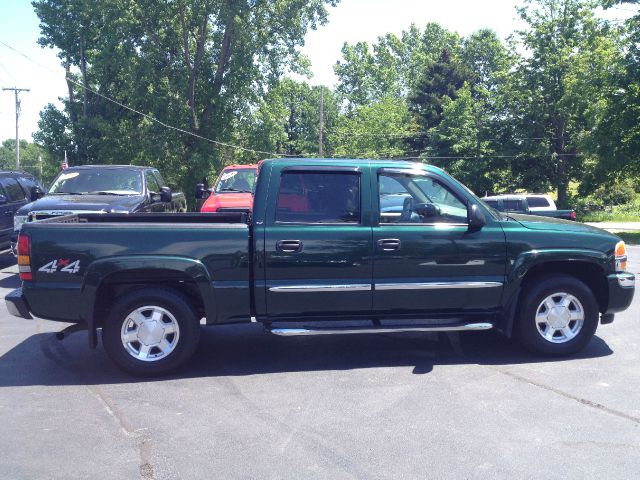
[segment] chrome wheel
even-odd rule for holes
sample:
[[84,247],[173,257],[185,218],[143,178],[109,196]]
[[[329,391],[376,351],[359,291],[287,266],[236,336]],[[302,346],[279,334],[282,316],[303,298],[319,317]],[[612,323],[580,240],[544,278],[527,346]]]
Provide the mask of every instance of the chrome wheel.
[[547,296],[539,305],[536,311],[535,323],[539,334],[546,340],[552,343],[565,343],[575,338],[579,333],[584,325],[585,315],[583,306],[579,300],[573,295],[563,292],[559,292]]
[[136,309],[129,313],[122,324],[121,335],[121,342],[127,352],[136,359],[146,362],[151,362],[163,359],[172,353],[178,344],[180,332],[178,322],[172,313],[160,306],[145,306]]

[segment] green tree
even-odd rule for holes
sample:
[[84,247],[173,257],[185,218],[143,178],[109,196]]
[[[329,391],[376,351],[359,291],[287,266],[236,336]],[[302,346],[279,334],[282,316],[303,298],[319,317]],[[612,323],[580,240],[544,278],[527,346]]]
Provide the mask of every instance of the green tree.
[[[239,156],[241,151],[207,141],[187,133],[226,143],[240,142],[239,126],[257,105],[265,92],[287,71],[305,74],[307,62],[298,51],[307,30],[327,20],[326,4],[335,5],[338,0],[285,0],[274,2],[266,0],[205,0],[162,2],[151,0],[104,0],[98,1],[40,0],[33,3],[41,22],[41,45],[58,48],[71,80],[64,117],[49,110],[43,126],[51,126],[54,131],[44,131],[42,137],[60,136],[55,131],[69,130],[76,162],[155,164],[169,179],[187,189],[206,172],[217,169],[227,160]],[[105,100],[105,95],[142,113],[147,117]],[[178,127],[181,131],[171,130],[151,119]],[[71,129],[62,128],[70,121]]]
[[458,58],[453,55],[451,51],[445,48],[441,53],[437,61],[430,63],[422,73],[418,82],[408,98],[410,109],[414,114],[422,133],[411,138],[411,143],[415,151],[424,151],[430,155],[439,155],[442,146],[433,143],[433,138],[429,138],[429,131],[438,126],[442,120],[444,104],[449,100],[454,100],[457,96],[458,92],[470,78],[470,73]]
[[[628,19],[621,27],[612,27],[614,36],[619,42],[615,49],[611,48],[607,60],[609,67],[607,82],[603,89],[604,98],[592,106],[592,111],[595,118],[592,135],[586,145],[598,158],[585,182],[581,186],[582,193],[589,193],[598,188],[604,178],[617,177],[640,176],[640,13]],[[607,8],[620,4],[639,4],[640,0],[604,0],[603,5]]]
[[[55,163],[52,157],[47,153],[45,149],[38,145],[24,140],[20,140],[20,170],[25,171],[32,174],[44,182],[48,182],[59,170],[60,162]],[[15,139],[6,139],[0,147],[0,169],[5,170],[15,170]]]
[[528,0],[524,8],[518,10],[527,28],[516,33],[520,44],[513,48],[523,50],[509,84],[506,100],[511,106],[512,144],[516,157],[511,168],[523,186],[544,189],[552,186],[556,188],[559,207],[567,207],[569,182],[582,179],[585,169],[585,152],[579,149],[590,129],[589,108],[601,98],[601,73],[606,72],[608,28],[594,16],[592,2],[585,0]]
[[324,134],[323,149],[324,155],[331,155],[334,149],[330,132],[335,129],[339,113],[339,101],[331,90],[323,86],[311,86],[305,82],[298,82],[286,77],[266,94],[255,114],[250,117],[246,128],[252,145],[258,146],[262,150],[288,155],[317,155],[319,151],[319,117],[321,102],[323,106]]
[[388,97],[367,105],[358,106],[350,113],[340,118],[338,128],[331,134],[336,146],[335,153],[340,156],[374,158],[389,158],[406,156],[406,145],[405,138],[414,134],[417,128],[405,101],[394,97]]
[[459,38],[457,34],[448,31],[436,23],[428,23],[423,31],[413,24],[399,36],[389,33],[379,37],[376,43],[370,46],[367,42],[359,42],[354,45],[345,43],[342,49],[342,59],[335,64],[334,70],[339,80],[337,92],[344,96],[349,106],[364,105],[389,97],[404,98],[415,86],[417,78],[416,73],[424,70],[427,64],[437,59],[444,48],[454,51],[459,47]]

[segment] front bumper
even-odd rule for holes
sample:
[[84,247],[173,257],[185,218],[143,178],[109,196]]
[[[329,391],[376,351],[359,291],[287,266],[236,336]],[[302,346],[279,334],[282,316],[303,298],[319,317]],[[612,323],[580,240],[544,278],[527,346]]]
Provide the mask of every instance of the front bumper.
[[607,279],[609,288],[609,299],[606,314],[610,314],[620,312],[628,308],[632,301],[635,290],[635,276],[630,273],[625,272],[607,275]]
[[29,311],[28,305],[22,291],[22,288],[19,288],[9,293],[5,298],[6,307],[10,314],[20,318],[29,319],[33,319]]

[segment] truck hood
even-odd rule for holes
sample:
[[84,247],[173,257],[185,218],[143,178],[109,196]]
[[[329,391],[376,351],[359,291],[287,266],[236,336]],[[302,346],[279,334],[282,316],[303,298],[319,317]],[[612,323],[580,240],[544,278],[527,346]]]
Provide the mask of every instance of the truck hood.
[[251,193],[246,193],[236,192],[238,193],[229,192],[225,193],[212,194],[204,203],[201,209],[201,212],[214,211],[220,208],[252,208],[253,196]]
[[515,214],[509,213],[508,217],[516,221],[526,228],[533,230],[567,231],[578,232],[608,234],[605,230],[578,222],[554,218],[533,215]]
[[143,202],[145,197],[141,195],[133,195],[129,196],[119,195],[49,195],[27,204],[20,208],[16,213],[18,215],[26,215],[32,211],[66,211],[64,210],[78,211],[131,212],[136,210]]

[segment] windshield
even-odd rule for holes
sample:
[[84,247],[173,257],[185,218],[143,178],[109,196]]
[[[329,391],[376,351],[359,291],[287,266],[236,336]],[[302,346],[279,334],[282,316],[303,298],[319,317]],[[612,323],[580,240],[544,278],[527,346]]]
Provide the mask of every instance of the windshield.
[[69,169],[62,172],[54,181],[49,191],[50,194],[101,194],[124,195],[138,195],[142,194],[142,180],[140,171],[132,169],[118,168],[102,168],[98,169],[81,169],[73,170]]
[[234,192],[253,193],[255,188],[256,178],[256,169],[243,168],[245,169],[225,169],[216,184],[215,189],[215,193],[232,193]]

